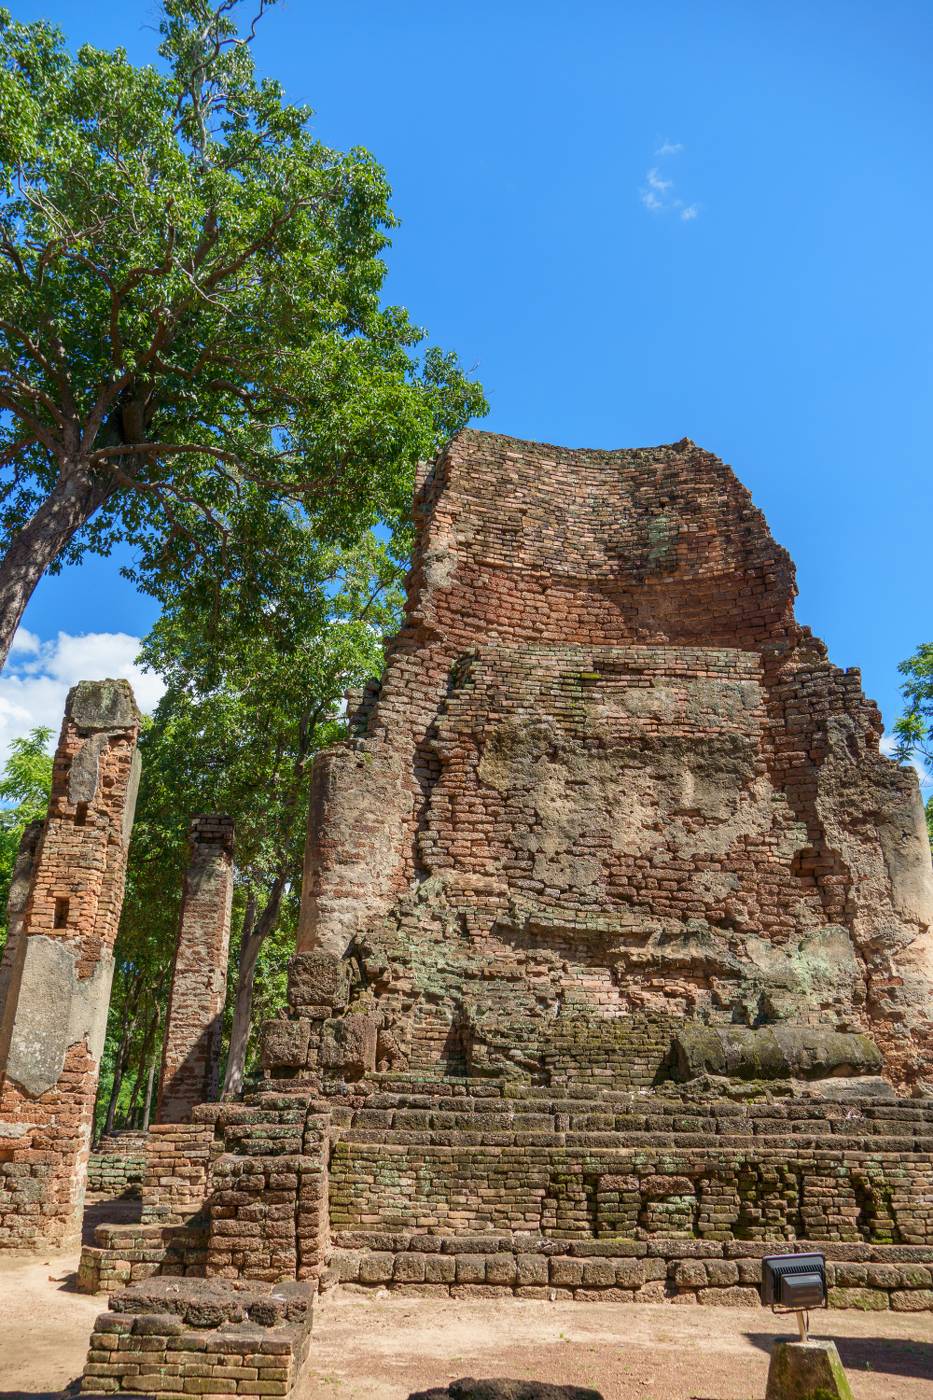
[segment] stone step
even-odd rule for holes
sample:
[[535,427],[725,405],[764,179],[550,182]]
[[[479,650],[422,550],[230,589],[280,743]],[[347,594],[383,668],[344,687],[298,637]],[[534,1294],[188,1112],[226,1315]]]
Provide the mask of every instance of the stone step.
[[775,1120],[787,1125],[797,1121],[844,1122],[856,1120],[878,1124],[881,1132],[889,1124],[927,1124],[933,1131],[933,1101],[919,1101],[860,1100],[851,1103],[784,1100],[771,1103],[737,1103],[727,1099],[700,1104],[670,1099],[662,1094],[562,1094],[552,1089],[527,1088],[524,1092],[465,1093],[454,1096],[448,1095],[440,1084],[429,1089],[423,1085],[418,1088],[369,1091],[359,1102],[358,1112],[387,1111],[417,1111],[471,1113],[537,1112],[604,1116],[637,1114],[680,1119],[691,1118],[710,1124],[726,1119]]
[[776,1132],[771,1136],[744,1134],[718,1134],[658,1132],[559,1132],[551,1130],[475,1129],[395,1129],[351,1128],[340,1133],[340,1141],[353,1144],[420,1145],[427,1147],[479,1146],[524,1148],[559,1146],[567,1149],[656,1147],[673,1149],[700,1148],[780,1152],[792,1163],[795,1154],[804,1151],[821,1152],[835,1159],[840,1152],[868,1154],[872,1157],[900,1157],[904,1155],[933,1153],[933,1139],[883,1137],[881,1146],[877,1137],[829,1137],[822,1135],[795,1135],[789,1144],[786,1135]]
[[335,1110],[331,1118],[336,1125],[357,1130],[413,1130],[526,1131],[693,1133],[715,1136],[732,1133],[763,1138],[778,1136],[786,1138],[813,1137],[896,1139],[903,1141],[933,1140],[933,1124],[912,1120],[832,1119],[725,1118],[639,1114],[580,1113],[559,1111],[532,1113],[484,1108],[481,1112],[452,1111],[431,1106],[417,1108],[389,1107]]
[[762,1257],[771,1254],[822,1253],[826,1259],[830,1307],[911,1312],[933,1312],[933,1273],[928,1247],[777,1239],[720,1241],[653,1237],[645,1240],[570,1240],[523,1233],[484,1236],[420,1235],[351,1231],[336,1234],[332,1266],[345,1288],[386,1287],[410,1296],[495,1297],[506,1296],[593,1301],[700,1303],[709,1305],[758,1306]]
[[841,1100],[788,1097],[763,1102],[709,1097],[700,1107],[695,1096],[687,1092],[679,1094],[674,1086],[666,1084],[655,1089],[613,1090],[601,1086],[573,1081],[564,1085],[541,1086],[510,1079],[461,1078],[447,1079],[431,1076],[391,1074],[370,1074],[359,1088],[372,1101],[380,1095],[426,1097],[430,1099],[500,1099],[511,1101],[551,1100],[556,1102],[571,1099],[584,1103],[644,1103],[647,1098],[667,1105],[666,1111],[674,1113],[699,1109],[704,1112],[714,1105],[717,1112],[772,1114],[826,1112],[844,1115],[852,1111],[883,1117],[899,1117],[907,1114],[933,1121],[933,1099],[909,1099],[880,1096]]

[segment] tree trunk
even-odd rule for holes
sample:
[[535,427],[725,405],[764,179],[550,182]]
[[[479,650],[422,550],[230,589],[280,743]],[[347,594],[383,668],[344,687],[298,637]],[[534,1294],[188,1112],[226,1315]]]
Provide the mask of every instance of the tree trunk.
[[124,1127],[130,1129],[135,1127],[134,1121],[143,1075],[141,1067],[135,1078],[132,1091],[126,1112],[124,1122]]
[[247,902],[238,963],[238,980],[222,1097],[231,1098],[242,1092],[252,1007],[252,998],[256,964],[262,944],[275,927],[287,878],[281,873],[274,880],[266,906],[257,919],[255,897],[251,892]]
[[12,640],[26,606],[40,579],[81,527],[91,518],[114,490],[113,479],[97,480],[73,468],[61,474],[57,483],[29,521],[15,536],[0,564],[0,669],[5,665]]
[[145,1099],[144,1104],[142,1122],[142,1132],[148,1132],[150,1120],[156,1073],[156,1062],[153,1058],[149,1066]]
[[155,988],[155,1004],[146,1024],[139,1052],[138,1065],[133,1089],[127,1112],[125,1126],[135,1128],[134,1120],[144,1083],[146,1084],[146,1095],[150,1095],[152,1050],[160,1019],[160,987]]
[[102,1135],[108,1135],[113,1132],[114,1119],[118,1098],[128,1061],[130,1040],[137,1021],[137,1009],[141,987],[141,980],[137,977],[131,999],[128,993],[124,1001],[120,1040],[115,1061],[114,1076]]
[[129,1034],[129,1026],[125,1019],[115,1066],[114,1075],[104,1126],[102,1132],[103,1137],[113,1132],[116,1106],[124,1075]]

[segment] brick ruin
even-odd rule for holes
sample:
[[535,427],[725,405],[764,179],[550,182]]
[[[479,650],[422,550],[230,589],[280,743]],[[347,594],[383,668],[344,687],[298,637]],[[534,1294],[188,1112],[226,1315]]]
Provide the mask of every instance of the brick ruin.
[[933,874],[915,775],[879,755],[880,713],[793,615],[794,568],[730,469],[688,441],[644,451],[576,452],[467,430],[424,471],[416,493],[417,541],[404,624],[351,719],[349,737],[316,760],[298,949],[291,963],[287,1005],[263,1030],[263,1080],[235,1103],[206,1103],[149,1131],[140,1223],[102,1227],[81,1260],[82,1287],[116,1289],[94,1335],[83,1386],[89,1392],[288,1394],[305,1356],[311,1301],[322,1288],[387,1286],[413,1296],[569,1298],[719,1303],[757,1302],[762,1255],[819,1248],[826,1253],[833,1305],[933,1311],[933,1127],[931,1006]]
[[11,926],[0,1036],[0,1249],[65,1247],[80,1238],[88,1153],[113,970],[113,947],[121,912],[127,852],[139,775],[137,740],[140,718],[129,686],[125,681],[81,682],[69,694],[54,764],[49,814],[41,829],[26,829],[10,897]]
[[189,847],[164,1039],[157,1121],[164,1122],[186,1121],[197,1104],[217,1098],[223,1010],[225,998],[233,886],[234,822],[221,814],[194,817],[189,830]]
[[793,619],[794,568],[730,469],[689,442],[642,451],[575,452],[465,432],[427,473],[418,493],[419,540],[405,625],[390,651],[381,689],[372,689],[355,717],[354,738],[317,760],[299,948],[350,956],[359,982],[354,1004],[378,1025],[377,1068],[516,1075],[544,1085],[582,1078],[617,1087],[646,1087],[666,1076],[672,1034],[690,1032],[677,1054],[714,1072],[750,1073],[761,1057],[787,1070],[830,1074],[855,1061],[907,1086],[930,1073],[933,889],[927,840],[915,777],[878,754],[882,717],[860,690],[859,675],[832,667],[822,643]]

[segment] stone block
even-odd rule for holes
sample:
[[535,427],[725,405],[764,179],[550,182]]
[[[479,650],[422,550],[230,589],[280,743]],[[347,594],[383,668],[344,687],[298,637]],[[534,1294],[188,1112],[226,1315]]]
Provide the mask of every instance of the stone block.
[[332,1018],[324,1022],[320,1050],[320,1065],[325,1072],[351,1080],[358,1079],[375,1068],[377,1025],[375,1018],[364,1015],[351,1013],[339,1018]]
[[674,1267],[672,1277],[674,1284],[679,1288],[694,1288],[705,1287],[708,1281],[706,1260],[685,1259],[677,1262]]
[[335,1010],[341,1010],[347,1005],[350,987],[350,964],[344,959],[322,951],[297,953],[288,964],[288,1005],[294,1009],[325,1006]]
[[456,1256],[456,1280],[458,1284],[483,1284],[486,1279],[486,1256],[464,1254]]
[[845,1072],[849,1075],[877,1075],[883,1067],[883,1060],[873,1041],[864,1034],[839,1032],[819,1027],[781,1023],[756,1029],[740,1026],[686,1025],[673,1038],[673,1050],[678,1079],[689,1080],[703,1074],[713,1074],[738,1079],[763,1080],[779,1078],[819,1079]]
[[310,1030],[309,1023],[305,1020],[290,1021],[274,1019],[265,1022],[262,1029],[262,1046],[261,1055],[263,1068],[270,1069],[281,1067],[303,1068],[307,1062]]
[[425,1256],[418,1253],[404,1253],[396,1256],[393,1273],[393,1279],[400,1283],[424,1283],[426,1279]]
[[906,1290],[893,1290],[890,1295],[891,1308],[895,1311],[902,1312],[933,1312],[933,1290],[927,1289],[908,1289]]
[[729,1287],[715,1287],[699,1288],[697,1295],[700,1305],[756,1308],[760,1306],[760,1297],[758,1289],[736,1285]]
[[516,1257],[517,1275],[517,1282],[521,1287],[542,1286],[548,1284],[548,1261],[545,1256],[534,1254],[520,1254]]
[[804,1342],[779,1342],[775,1344],[770,1362],[765,1400],[853,1400],[852,1393],[835,1345],[832,1341],[811,1340]]
[[364,1255],[360,1261],[359,1278],[362,1283],[386,1283],[392,1278],[395,1256],[389,1252],[375,1251]]
[[440,1284],[448,1284],[455,1281],[456,1273],[456,1257],[432,1254],[424,1257],[425,1282]]
[[576,1287],[583,1283],[584,1260],[564,1257],[553,1257],[550,1261],[550,1284],[560,1287]]
[[887,1310],[889,1306],[888,1293],[868,1288],[850,1287],[837,1287],[828,1289],[828,1305],[832,1308],[849,1308],[865,1311],[878,1311]]

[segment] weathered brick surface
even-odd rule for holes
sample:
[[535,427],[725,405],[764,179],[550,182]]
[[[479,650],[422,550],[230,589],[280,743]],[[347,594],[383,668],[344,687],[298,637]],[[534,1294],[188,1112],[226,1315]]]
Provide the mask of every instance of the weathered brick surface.
[[233,886],[233,820],[221,815],[195,816],[189,830],[189,857],[185,878],[163,1048],[161,1080],[156,1118],[160,1122],[185,1122],[196,1105],[216,1098],[227,968]]
[[112,950],[122,905],[126,860],[138,779],[136,748],[139,716],[126,681],[82,682],[70,692],[55,760],[49,810],[34,861],[32,879],[0,1024],[0,1248],[41,1248],[69,1243],[80,1235],[92,1120],[113,970]]
[[142,1217],[145,1224],[184,1224],[201,1215],[208,1190],[210,1161],[215,1141],[215,1122],[221,1106],[203,1107],[196,1119],[189,1123],[151,1125],[147,1135]]
[[[931,869],[915,778],[879,756],[879,712],[793,615],[794,569],[728,467],[688,442],[638,452],[576,452],[466,431],[423,474],[416,497],[418,532],[405,624],[351,720],[351,737],[315,762],[298,953],[290,965],[288,1004],[263,1031],[263,1085],[236,1104],[202,1106],[151,1144],[142,1198],[147,1235],[101,1236],[83,1265],[89,1283],[188,1269],[229,1290],[297,1278],[311,1287],[392,1287],[406,1296],[565,1298],[745,1305],[757,1300],[763,1254],[819,1248],[827,1255],[833,1305],[928,1310],[933,1293],[933,1101],[891,1093],[929,1077]],[[154,1237],[156,1223],[192,1238]]]
[[156,1276],[204,1277],[206,1270],[206,1230],[204,1226],[114,1225],[103,1224],[97,1227],[93,1245],[83,1245],[78,1272],[77,1289],[87,1293],[110,1293],[115,1289]]
[[307,1355],[311,1326],[312,1297],[306,1285],[292,1283],[272,1287],[219,1285],[196,1280],[160,1279],[130,1286],[110,1297],[110,1311],[97,1318],[82,1382],[82,1392],[98,1394],[142,1393],[170,1400],[188,1400],[191,1395],[262,1397],[291,1395]]
[[89,1156],[86,1201],[98,1201],[123,1197],[139,1197],[146,1167],[146,1133],[122,1130],[101,1138]]
[[656,1237],[648,1241],[570,1243],[553,1237],[524,1235],[476,1236],[467,1242],[471,1254],[452,1253],[453,1239],[423,1236],[392,1236],[390,1249],[361,1248],[365,1235],[346,1236],[354,1247],[339,1244],[333,1262],[343,1286],[351,1288],[387,1287],[402,1291],[411,1280],[426,1279],[433,1295],[467,1296],[466,1289],[524,1296],[573,1298],[581,1301],[666,1302],[748,1307],[760,1304],[761,1257],[769,1253],[826,1251],[830,1307],[869,1310],[930,1311],[933,1303],[922,1249],[916,1249],[917,1262],[902,1258],[907,1251],[885,1246],[862,1247],[867,1263],[848,1261],[846,1254],[859,1255],[857,1246],[829,1246],[815,1241],[705,1242],[698,1254],[687,1254],[688,1245],[681,1239]]
[[378,1067],[519,1075],[552,1085],[573,1076],[646,1086],[666,1073],[671,1024],[745,1025],[752,1033],[739,1049],[712,1047],[710,1067],[760,1059],[756,1027],[785,1026],[800,1034],[762,1058],[804,1077],[846,1069],[846,1042],[821,1043],[826,1032],[862,1033],[857,1056],[863,1074],[878,1043],[891,1081],[909,1083],[929,1072],[932,871],[915,776],[880,756],[881,715],[862,694],[858,674],[831,666],[822,644],[793,619],[794,568],[731,470],[692,443],[619,452],[573,451],[466,430],[427,469],[417,497],[418,536],[405,625],[391,646],[381,686],[368,688],[350,740],[317,758],[298,947],[361,960],[368,1008],[380,1016]]

